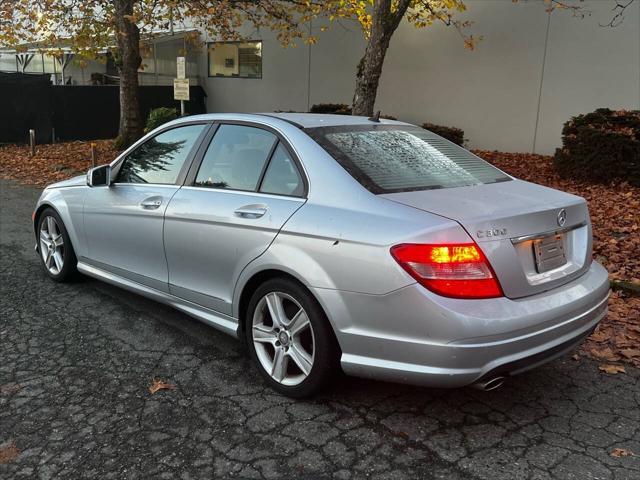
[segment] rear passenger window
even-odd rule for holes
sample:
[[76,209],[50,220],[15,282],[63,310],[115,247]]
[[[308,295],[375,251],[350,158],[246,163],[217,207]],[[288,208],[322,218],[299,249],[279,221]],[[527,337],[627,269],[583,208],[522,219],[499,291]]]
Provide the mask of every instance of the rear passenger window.
[[268,167],[261,185],[260,192],[273,194],[297,196],[302,196],[304,193],[304,184],[297,168],[287,149],[280,143],[275,151]]
[[205,154],[194,184],[205,187],[255,191],[263,169],[277,139],[275,135],[267,131],[257,128],[239,125],[221,125],[216,132]]

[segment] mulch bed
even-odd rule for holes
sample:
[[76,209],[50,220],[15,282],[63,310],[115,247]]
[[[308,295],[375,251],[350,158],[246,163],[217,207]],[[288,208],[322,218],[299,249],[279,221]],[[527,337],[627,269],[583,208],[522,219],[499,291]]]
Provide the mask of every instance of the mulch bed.
[[[631,186],[623,182],[612,184],[596,184],[560,178],[555,171],[550,156],[484,151],[475,151],[478,155],[516,177],[582,196],[588,200],[593,227],[595,258],[607,268],[612,280],[628,282],[640,286],[640,188]],[[112,140],[99,140],[92,142],[69,142],[52,145],[38,145],[35,157],[30,157],[28,147],[21,145],[7,145],[0,147],[0,178],[12,179],[28,185],[41,186],[80,174],[84,174],[91,165],[90,154],[90,144],[95,142],[99,164],[109,163],[117,154]],[[613,291],[609,304],[609,314],[597,330],[584,344],[581,351],[607,364],[630,363],[640,368],[640,297],[626,289]]]

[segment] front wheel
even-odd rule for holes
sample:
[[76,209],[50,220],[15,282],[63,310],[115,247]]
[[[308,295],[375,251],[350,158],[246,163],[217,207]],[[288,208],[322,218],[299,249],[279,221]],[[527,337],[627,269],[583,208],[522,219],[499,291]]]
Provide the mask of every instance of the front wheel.
[[64,282],[70,280],[76,273],[77,260],[68,233],[62,220],[56,211],[51,208],[47,208],[42,213],[39,219],[37,227],[38,241],[38,251],[46,272],[51,279],[60,282]]
[[246,334],[250,352],[266,382],[275,390],[285,395],[298,398],[308,396],[317,392],[340,370],[337,364],[338,350],[334,336],[326,316],[317,302],[305,288],[290,279],[280,278],[270,280],[261,285],[254,293],[248,307],[246,320]]

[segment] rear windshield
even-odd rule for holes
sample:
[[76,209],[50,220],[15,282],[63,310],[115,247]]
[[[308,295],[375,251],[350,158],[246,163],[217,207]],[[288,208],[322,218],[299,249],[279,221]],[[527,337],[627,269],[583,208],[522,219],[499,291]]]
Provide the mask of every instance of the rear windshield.
[[465,149],[419,127],[387,125],[359,125],[355,126],[325,127],[304,130],[346,169],[352,176],[373,193],[386,193],[466,186],[493,183],[511,180],[507,175]]

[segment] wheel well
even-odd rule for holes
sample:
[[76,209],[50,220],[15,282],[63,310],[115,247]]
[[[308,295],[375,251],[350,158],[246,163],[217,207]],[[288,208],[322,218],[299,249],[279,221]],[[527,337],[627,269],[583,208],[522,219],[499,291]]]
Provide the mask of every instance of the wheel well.
[[[281,270],[269,269],[257,273],[252,277],[248,281],[243,288],[239,301],[239,318],[238,316],[241,340],[245,342],[245,318],[250,300],[253,293],[262,283],[274,278],[287,278],[295,282],[308,291],[324,312],[320,303],[312,292],[298,279],[294,276]],[[336,347],[340,349],[333,327],[329,321]]]
[[292,279],[298,283],[301,284],[294,276],[279,270],[272,269],[268,270],[264,270],[255,274],[244,286],[239,301],[238,320],[243,342],[244,341],[245,325],[245,318],[250,300],[253,293],[261,284],[271,279],[279,277]]
[[34,214],[33,222],[33,226],[34,232],[36,232],[40,216],[45,209],[49,208],[57,212],[55,208],[49,204],[42,204],[36,211]]

